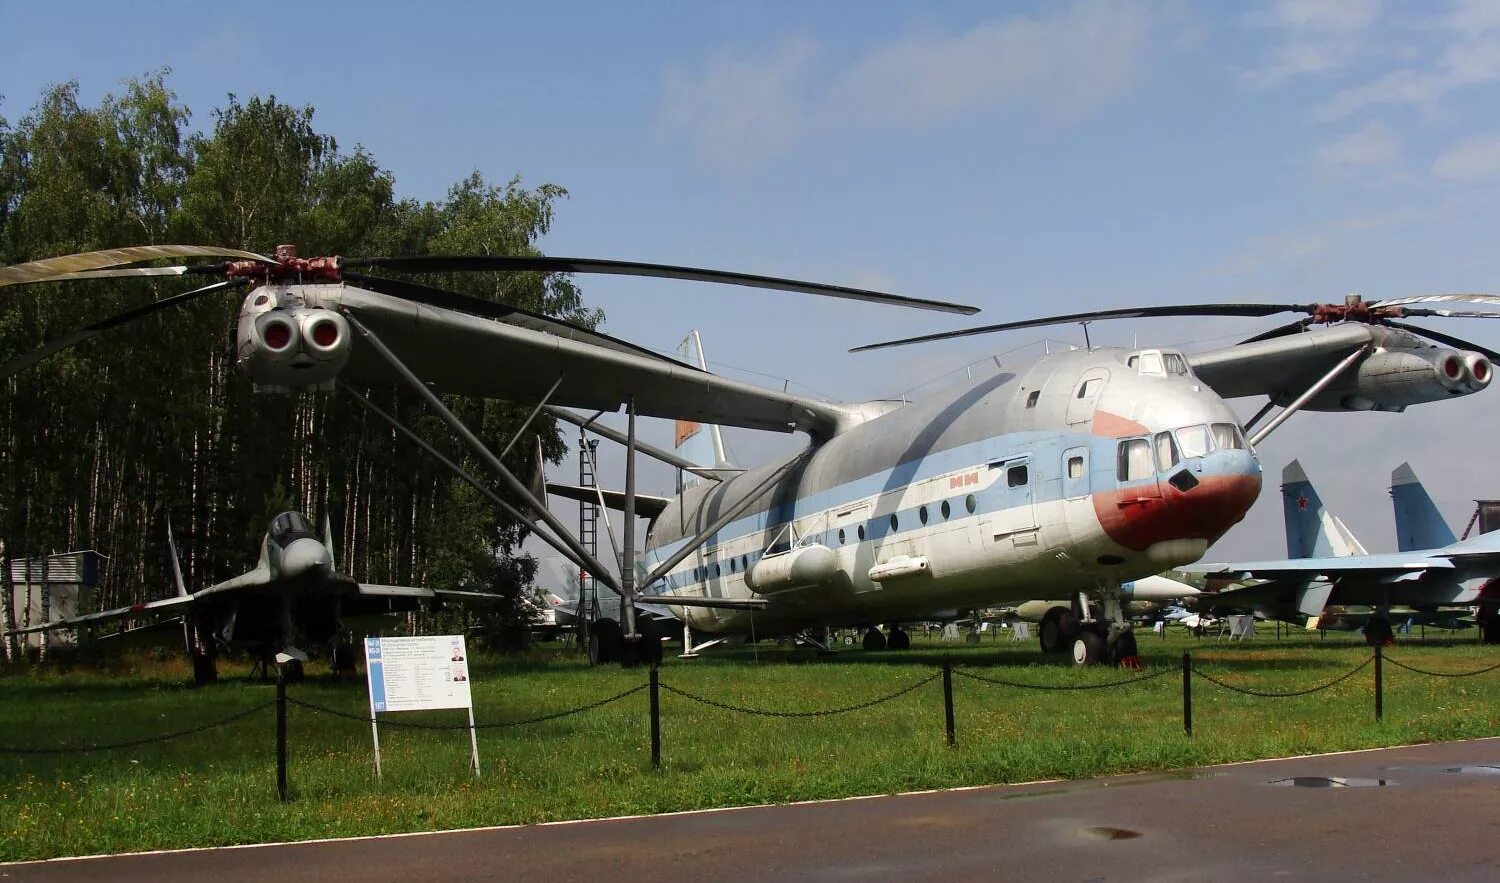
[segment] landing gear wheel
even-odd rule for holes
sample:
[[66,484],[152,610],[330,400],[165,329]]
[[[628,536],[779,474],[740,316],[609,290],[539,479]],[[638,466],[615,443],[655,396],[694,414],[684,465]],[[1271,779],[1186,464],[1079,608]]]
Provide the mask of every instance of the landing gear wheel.
[[1116,633],[1108,644],[1109,652],[1119,667],[1135,670],[1141,669],[1142,665],[1138,652],[1137,642],[1132,628],[1126,628]]
[[899,628],[892,628],[887,639],[888,648],[892,650],[906,650],[910,649],[911,643],[910,634]]
[[1100,663],[1106,661],[1107,651],[1105,640],[1091,630],[1080,633],[1074,641],[1072,648],[1073,661],[1078,665],[1084,665]]
[[865,632],[862,643],[863,649],[869,651],[881,651],[887,649],[887,641],[885,635],[877,628],[870,628]]
[[623,649],[623,633],[618,622],[610,619],[601,619],[592,623],[588,631],[589,637],[588,647],[589,659],[592,664],[600,664],[621,661]]
[[1389,621],[1384,615],[1375,614],[1369,619],[1364,630],[1364,638],[1366,643],[1371,646],[1390,646],[1395,643],[1393,631]]
[[1038,631],[1041,648],[1044,653],[1062,653],[1067,651],[1078,634],[1078,619],[1072,612],[1063,607],[1055,607],[1048,610],[1042,620]]
[[331,665],[335,677],[352,677],[356,671],[356,658],[353,644],[336,643],[333,647]]
[[648,619],[641,619],[636,624],[637,635],[636,640],[628,640],[621,633],[619,661],[623,667],[630,668],[640,664],[653,665],[659,664],[662,659],[662,645],[653,621]]
[[218,677],[215,657],[212,653],[200,652],[193,652],[192,657],[194,687],[202,687],[217,681]]

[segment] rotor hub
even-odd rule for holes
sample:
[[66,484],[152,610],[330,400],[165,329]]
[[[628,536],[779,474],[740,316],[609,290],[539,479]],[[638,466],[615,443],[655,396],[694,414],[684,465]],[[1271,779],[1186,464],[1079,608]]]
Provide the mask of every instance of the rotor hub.
[[341,258],[337,256],[299,258],[295,244],[277,245],[274,254],[275,261],[271,263],[252,261],[236,261],[225,264],[225,274],[232,278],[246,278],[261,282],[342,282],[341,267]]

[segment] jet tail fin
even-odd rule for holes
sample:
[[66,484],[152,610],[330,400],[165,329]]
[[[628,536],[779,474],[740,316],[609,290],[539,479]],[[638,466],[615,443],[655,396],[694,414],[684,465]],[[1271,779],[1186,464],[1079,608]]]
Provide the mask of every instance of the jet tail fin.
[[1341,519],[1326,510],[1316,490],[1297,460],[1293,460],[1284,468],[1282,489],[1288,557],[1295,559],[1329,557],[1342,557],[1368,554],[1365,548]]
[[330,555],[330,564],[335,570],[337,569],[336,552],[331,523],[331,515],[325,510],[324,517],[324,544]]
[[1398,551],[1403,552],[1444,547],[1456,542],[1456,537],[1408,463],[1403,463],[1392,472],[1390,492],[1393,502]]
[[[674,425],[674,446],[681,455],[699,466],[718,469],[733,469],[727,458],[721,427],[711,424],[706,425],[690,420],[678,419]],[[686,361],[696,364],[706,372],[707,366],[700,334],[695,328],[689,332],[679,346],[678,353]],[[692,483],[700,479],[690,476],[686,483]]]
[[180,563],[170,520],[167,520],[167,536],[173,576],[176,591],[178,596],[189,596],[182,574]]

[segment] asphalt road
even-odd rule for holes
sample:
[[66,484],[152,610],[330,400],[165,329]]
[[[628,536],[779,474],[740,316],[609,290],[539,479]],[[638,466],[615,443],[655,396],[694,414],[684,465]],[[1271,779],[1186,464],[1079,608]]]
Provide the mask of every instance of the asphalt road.
[[1032,784],[626,819],[402,836],[0,865],[0,880],[156,883],[161,880],[316,881],[496,880],[524,881],[801,880],[818,881],[1026,879],[1071,880],[1500,880],[1500,738],[1082,781]]

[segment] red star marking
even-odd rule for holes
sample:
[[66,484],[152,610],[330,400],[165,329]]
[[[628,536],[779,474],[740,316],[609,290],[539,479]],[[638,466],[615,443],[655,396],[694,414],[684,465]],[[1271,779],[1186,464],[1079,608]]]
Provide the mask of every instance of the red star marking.
[[1300,512],[1301,511],[1307,511],[1308,500],[1305,495],[1301,495],[1295,501]]

